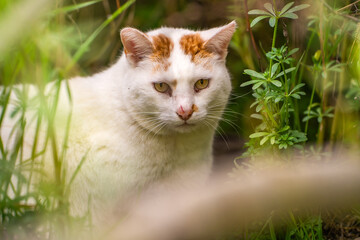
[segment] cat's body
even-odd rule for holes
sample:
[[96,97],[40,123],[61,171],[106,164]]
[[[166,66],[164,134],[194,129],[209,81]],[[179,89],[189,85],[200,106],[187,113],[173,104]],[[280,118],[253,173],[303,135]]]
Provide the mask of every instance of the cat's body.
[[[94,209],[101,211],[120,198],[128,191],[141,188],[155,181],[166,178],[182,180],[196,175],[205,178],[211,170],[212,158],[212,145],[214,133],[231,90],[230,78],[225,66],[226,50],[235,28],[235,23],[233,22],[223,27],[197,32],[184,29],[162,28],[145,34],[135,29],[129,28],[122,29],[121,36],[124,47],[124,53],[116,64],[102,72],[86,78],[76,78],[68,81],[72,99],[70,105],[65,82],[62,83],[56,123],[57,136],[62,139],[68,113],[72,112],[70,132],[67,147],[67,166],[70,177],[85,155],[86,159],[72,186],[70,197],[72,213],[80,215],[87,211],[90,197]],[[2,139],[7,139],[13,119],[7,117],[2,128]]]

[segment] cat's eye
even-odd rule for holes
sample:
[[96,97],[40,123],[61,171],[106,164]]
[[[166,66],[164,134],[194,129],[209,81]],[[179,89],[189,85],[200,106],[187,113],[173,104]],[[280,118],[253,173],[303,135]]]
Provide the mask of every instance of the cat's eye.
[[195,91],[199,91],[206,88],[207,86],[208,88],[209,80],[210,79],[201,79],[197,81],[194,86],[195,90]]
[[165,93],[169,92],[170,88],[171,87],[167,84],[162,82],[157,82],[159,83],[154,83],[154,86],[155,90],[161,93]]

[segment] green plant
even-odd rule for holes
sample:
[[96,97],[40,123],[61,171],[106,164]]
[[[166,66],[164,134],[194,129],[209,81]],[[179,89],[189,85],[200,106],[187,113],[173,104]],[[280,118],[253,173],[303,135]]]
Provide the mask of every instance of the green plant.
[[[71,106],[72,96],[67,84],[60,84],[64,79],[79,71],[79,62],[100,33],[122,13],[133,4],[135,0],[128,1],[118,8],[92,33],[84,40],[85,33],[78,33],[78,29],[64,21],[66,17],[72,19],[70,15],[77,11],[99,4],[99,0],[64,6],[59,4],[52,10],[51,5],[41,0],[31,1],[24,0],[20,1],[3,1],[0,5],[0,15],[8,16],[0,19],[0,30],[6,31],[1,26],[14,27],[15,34],[3,40],[0,45],[0,80],[2,85],[0,89],[0,127],[2,133],[7,132],[8,136],[4,135],[0,136],[0,239],[27,239],[30,235],[32,239],[67,239],[71,236],[75,237],[80,228],[87,228],[91,225],[89,216],[75,218],[69,215],[69,193],[72,183],[86,158],[86,154],[81,160],[77,168],[73,173],[67,172],[67,145],[71,120],[71,110],[64,122],[64,131],[56,130],[55,121],[60,91],[64,90],[67,94]],[[17,25],[13,22],[22,12],[23,8],[17,8],[20,3],[25,6],[33,4],[38,7],[43,3],[46,7],[41,13],[38,21],[24,21]],[[5,118],[12,119],[13,126],[4,125]],[[24,135],[32,137],[32,141],[25,141]],[[43,166],[51,164],[50,169]],[[78,227],[72,230],[74,223]],[[26,32],[25,28],[32,28]],[[3,137],[9,137],[11,141]],[[32,8],[27,10],[36,11]],[[55,176],[50,178],[45,176]]]
[[289,50],[285,44],[279,48],[275,47],[279,19],[285,18],[292,19],[298,18],[294,12],[307,8],[310,5],[304,4],[293,7],[293,2],[287,4],[279,11],[276,10],[275,6],[267,2],[264,6],[266,10],[250,10],[249,14],[261,15],[252,20],[251,27],[253,27],[260,21],[269,17],[269,25],[274,28],[271,51],[267,52],[266,56],[269,61],[268,68],[263,72],[257,72],[248,68],[244,72],[251,77],[251,80],[243,83],[241,87],[252,85],[253,95],[255,99],[251,107],[255,107],[256,113],[251,115],[252,117],[260,120],[261,124],[256,128],[256,132],[250,135],[250,138],[259,140],[258,144],[253,142],[251,144],[255,146],[261,147],[266,144],[270,146],[277,146],[278,149],[285,149],[290,146],[297,145],[307,140],[305,133],[297,130],[294,125],[290,123],[291,115],[295,108],[294,101],[299,99],[306,94],[301,89],[305,84],[296,82],[297,78],[297,74],[301,60],[294,66],[295,59],[291,56],[299,50],[297,48]]
[[[307,6],[303,5],[293,7],[293,3],[288,3],[278,12],[275,7],[277,3],[273,0],[273,4],[267,3],[264,10],[252,10],[247,13],[256,16],[251,24],[252,28],[264,19],[268,19],[270,27],[274,29],[272,35],[271,50],[264,53],[269,66],[264,70],[247,69],[243,72],[251,78],[240,86],[244,87],[252,85],[251,92],[255,100],[251,100],[251,106],[255,112],[250,117],[257,119],[260,123],[250,135],[249,141],[245,145],[248,149],[241,157],[253,157],[259,155],[264,150],[268,150],[265,158],[276,162],[277,159],[286,160],[297,158],[293,154],[289,155],[282,150],[297,146],[303,150],[295,152],[315,162],[332,155],[331,149],[344,146],[351,146],[358,147],[360,134],[359,113],[359,99],[360,95],[359,86],[359,56],[360,48],[359,35],[360,29],[357,11],[359,2],[349,1],[323,1],[312,3],[315,16],[310,16],[307,28],[309,34],[303,37],[303,46],[299,44],[293,49],[291,38],[287,35],[291,30],[288,26],[287,18],[296,19],[297,17],[291,9],[300,10]],[[328,232],[323,230],[324,226],[328,225],[321,215],[302,216],[296,219],[289,210],[289,218],[284,225],[276,224],[275,229],[271,229],[268,222],[253,231],[254,239],[327,239],[333,236],[324,236]],[[235,171],[239,169],[242,174],[253,165],[257,164],[253,161],[240,161],[235,163]],[[283,34],[282,39],[286,39],[287,45],[276,46],[278,26],[283,27]],[[304,143],[312,143],[309,147],[304,148]],[[261,63],[257,68],[262,69]]]

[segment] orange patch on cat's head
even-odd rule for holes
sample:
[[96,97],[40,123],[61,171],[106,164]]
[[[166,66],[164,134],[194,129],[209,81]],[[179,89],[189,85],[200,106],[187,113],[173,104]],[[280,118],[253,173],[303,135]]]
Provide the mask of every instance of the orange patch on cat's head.
[[191,61],[197,64],[201,63],[203,59],[208,58],[213,56],[213,53],[207,50],[205,46],[205,42],[201,37],[199,33],[195,33],[197,34],[192,34],[184,35],[180,40],[180,46],[186,55],[190,55],[191,57]]
[[152,36],[153,50],[153,52],[150,57],[156,63],[154,67],[154,71],[165,70],[165,71],[169,68],[171,64],[168,60],[174,47],[174,45],[170,38],[169,38],[163,34],[158,34],[160,35]]

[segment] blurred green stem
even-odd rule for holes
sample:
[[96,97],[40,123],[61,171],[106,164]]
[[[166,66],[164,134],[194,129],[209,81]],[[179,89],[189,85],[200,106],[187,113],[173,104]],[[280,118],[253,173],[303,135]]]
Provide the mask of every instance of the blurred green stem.
[[[324,25],[323,18],[324,10],[324,6],[323,1],[320,8],[319,33],[319,35],[321,51],[322,64],[323,72],[324,77],[323,78],[321,91],[322,91],[320,94],[321,98],[321,102],[322,112],[326,112],[325,111],[327,107],[327,90],[326,92],[327,80],[328,76],[327,75],[325,57],[325,52],[324,31]],[[324,118],[320,123],[318,132],[317,141],[318,145],[320,146],[322,145],[324,141],[325,129],[325,123]]]
[[[336,99],[336,104],[334,112],[334,116],[331,129],[330,140],[330,144],[333,145],[339,136],[338,137],[337,131],[339,131],[339,120],[341,112],[342,100],[343,100],[342,95],[342,91],[344,87],[344,84],[346,76],[344,67],[341,68],[343,68],[340,74],[340,76],[338,88],[338,93]],[[344,38],[343,42],[344,42],[342,49],[341,60],[346,59],[347,50],[348,44],[348,35],[345,35]]]
[[[274,29],[272,43],[271,51],[274,47],[275,49],[276,38],[278,23],[278,19],[276,16],[276,19]],[[274,60],[270,59],[269,68],[269,72],[271,77],[272,72],[271,74],[273,61]]]
[[284,76],[285,80],[284,84],[285,88],[285,104],[284,102],[285,106],[285,121],[286,125],[289,125],[289,121],[288,104],[288,83],[287,74],[285,72],[286,69],[285,68],[283,62],[281,62],[281,66],[283,71],[284,71]]
[[[313,87],[310,100],[309,104],[307,109],[308,111],[307,117],[309,117],[311,108],[313,102],[313,98],[314,98],[316,86],[318,77],[319,77],[319,76],[318,72],[315,77],[314,84],[313,82]],[[304,134],[307,134],[308,128],[309,119],[308,121],[307,119],[306,123],[304,132],[306,133]]]

